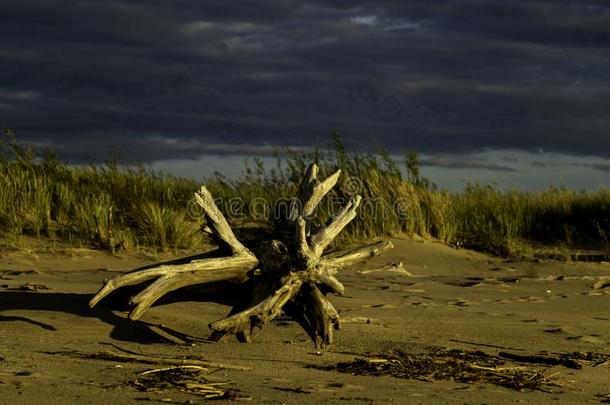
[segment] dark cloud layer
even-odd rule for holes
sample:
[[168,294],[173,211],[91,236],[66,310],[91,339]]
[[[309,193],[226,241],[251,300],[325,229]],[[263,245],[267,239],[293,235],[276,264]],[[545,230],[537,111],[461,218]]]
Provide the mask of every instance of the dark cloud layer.
[[424,166],[428,166],[451,169],[481,169],[490,171],[507,172],[513,172],[517,171],[515,168],[508,166],[486,161],[482,161],[472,156],[461,154],[463,155],[436,155],[430,158],[421,159],[421,164]]
[[0,125],[12,127],[22,141],[54,149],[73,160],[104,159],[115,146],[127,157],[147,161],[166,158],[192,158],[206,152],[224,154],[266,150],[267,145],[313,146],[326,144],[330,130],[340,129],[350,147],[365,149],[376,142],[397,153],[409,149],[438,154],[465,153],[488,149],[548,150],[577,155],[610,156],[610,2],[589,0],[503,1],[448,0],[328,1],[111,1],[3,0],[0,5]]

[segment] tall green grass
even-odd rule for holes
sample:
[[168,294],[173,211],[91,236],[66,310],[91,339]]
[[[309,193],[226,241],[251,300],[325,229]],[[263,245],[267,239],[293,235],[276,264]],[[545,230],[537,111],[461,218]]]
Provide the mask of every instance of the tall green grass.
[[[416,234],[502,256],[512,255],[516,242],[526,239],[547,244],[561,245],[592,244],[606,248],[610,248],[610,189],[589,193],[555,189],[534,193],[501,190],[487,185],[470,185],[461,193],[437,191],[432,183],[420,175],[418,157],[413,153],[407,154],[403,168],[382,148],[370,153],[353,153],[346,150],[339,135],[334,133],[331,148],[303,153],[285,151],[272,167],[265,167],[261,159],[246,161],[242,176],[231,180],[218,173],[203,180],[214,196],[220,208],[234,225],[255,224],[271,233],[282,226],[291,199],[295,194],[305,169],[311,161],[318,162],[322,177],[340,168],[342,173],[337,186],[322,203],[315,222],[323,225],[350,198],[357,194],[363,197],[358,216],[346,229],[337,242],[403,233]],[[199,228],[203,216],[191,199],[199,184],[192,180],[154,172],[143,167],[122,167],[113,158],[103,165],[69,166],[52,155],[38,156],[30,149],[19,146],[10,132],[0,146],[0,232],[6,235],[28,235],[113,251],[146,247],[161,250],[197,247],[203,240]]]
[[37,157],[31,149],[20,147],[9,131],[7,140],[0,144],[3,150],[0,156],[0,232],[15,235],[43,236],[75,244],[111,250],[128,249],[140,246],[152,247],[164,250],[172,248],[190,248],[200,240],[197,230],[199,226],[186,218],[186,208],[197,185],[194,181],[156,173],[141,167],[131,168],[120,168],[116,161],[110,161],[101,166],[73,167],[62,162],[52,155]]

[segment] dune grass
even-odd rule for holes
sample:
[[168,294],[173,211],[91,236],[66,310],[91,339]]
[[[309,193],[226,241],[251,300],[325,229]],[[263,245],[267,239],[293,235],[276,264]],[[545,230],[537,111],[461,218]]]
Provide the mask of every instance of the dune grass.
[[164,250],[171,248],[189,248],[200,239],[197,224],[187,218],[186,207],[197,185],[194,181],[156,173],[142,168],[120,168],[116,161],[109,161],[104,166],[71,167],[51,155],[38,158],[31,149],[19,147],[14,139],[10,137],[2,143],[4,152],[0,157],[0,232],[13,235],[29,235],[55,239],[73,244],[111,250],[128,249],[140,246],[152,247]]
[[[610,189],[587,193],[561,189],[552,189],[536,193],[500,190],[487,185],[470,185],[461,193],[438,191],[431,182],[420,176],[417,154],[408,154],[404,169],[384,149],[365,154],[347,152],[339,136],[334,134],[332,148],[304,153],[285,152],[272,168],[265,167],[259,158],[245,162],[243,174],[239,179],[229,179],[218,173],[203,179],[227,217],[235,224],[252,223],[272,227],[281,225],[291,198],[295,195],[305,167],[312,161],[319,163],[322,177],[341,167],[342,173],[337,186],[321,206],[317,222],[322,225],[351,197],[358,194],[364,197],[359,214],[347,228],[338,242],[404,233],[435,237],[445,242],[503,256],[515,254],[514,242],[526,239],[540,243],[565,246],[591,244],[608,249],[610,245]],[[27,235],[76,245],[115,251],[143,248],[165,251],[170,249],[195,248],[205,240],[199,230],[203,215],[191,197],[200,184],[192,180],[154,172],[141,166],[120,166],[114,158],[102,165],[71,166],[50,155],[36,156],[33,150],[19,146],[8,130],[7,137],[0,144],[0,233],[9,236]]]

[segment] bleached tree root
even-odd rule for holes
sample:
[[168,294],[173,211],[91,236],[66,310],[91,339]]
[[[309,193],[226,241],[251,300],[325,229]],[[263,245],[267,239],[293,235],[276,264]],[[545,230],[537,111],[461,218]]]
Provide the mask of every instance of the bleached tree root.
[[104,285],[88,304],[92,307],[109,294],[119,288],[155,280],[130,300],[134,307],[130,314],[130,319],[137,319],[156,301],[167,293],[186,286],[225,280],[251,283],[251,299],[249,304],[236,304],[228,317],[209,324],[213,332],[211,338],[217,340],[232,334],[245,343],[250,341],[253,328],[265,325],[284,311],[297,320],[318,347],[332,344],[334,331],[340,328],[339,315],[327,297],[327,293],[342,294],[345,288],[335,276],[341,268],[373,256],[378,255],[393,247],[391,243],[382,241],[356,248],[324,255],[324,251],[355,216],[361,201],[361,196],[354,196],[334,217],[328,224],[318,229],[312,229],[313,214],[324,197],[335,186],[340,175],[340,169],[322,181],[318,181],[318,165],[311,164],[306,171],[297,196],[291,205],[283,240],[268,240],[258,257],[238,240],[207,189],[203,187],[194,195],[205,212],[207,222],[204,228],[218,241],[220,257],[206,258],[179,264],[165,264],[124,274],[106,281]]
[[258,261],[255,255],[238,241],[226,220],[214,202],[213,197],[204,186],[195,194],[197,201],[205,211],[207,220],[207,227],[212,230],[219,240],[219,249],[230,251],[231,256],[194,260],[186,264],[172,265],[163,265],[143,270],[138,270],[107,280],[98,293],[91,300],[88,306],[93,307],[106,296],[117,289],[126,286],[139,284],[152,279],[157,279],[144,290],[130,300],[135,307],[130,313],[130,318],[134,320],[139,318],[143,312],[162,296],[170,292],[185,286],[232,279],[246,278],[247,272],[256,268]]
[[342,267],[366,260],[367,258],[378,256],[393,248],[393,245],[391,241],[382,241],[384,240],[355,248],[345,250],[326,255],[322,258],[331,265]]

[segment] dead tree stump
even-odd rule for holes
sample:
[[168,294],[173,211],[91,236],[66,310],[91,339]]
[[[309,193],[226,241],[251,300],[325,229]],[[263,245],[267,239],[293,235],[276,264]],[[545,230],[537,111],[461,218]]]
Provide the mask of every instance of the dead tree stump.
[[333,331],[341,327],[338,313],[327,297],[328,293],[342,294],[345,288],[335,276],[342,267],[381,253],[393,247],[391,242],[381,241],[356,248],[324,255],[325,250],[350,221],[354,219],[361,200],[360,195],[353,198],[324,226],[313,230],[313,214],[324,196],[335,186],[340,174],[340,169],[322,181],[317,180],[318,166],[312,163],[307,169],[300,185],[297,197],[293,199],[283,231],[282,241],[274,239],[265,242],[262,249],[255,254],[240,242],[216,205],[209,191],[203,186],[194,196],[206,215],[206,225],[202,228],[218,242],[218,252],[222,257],[207,258],[180,264],[164,264],[130,272],[107,280],[101,289],[90,301],[89,306],[93,307],[110,293],[122,287],[155,280],[139,293],[131,298],[130,303],[134,306],[129,315],[132,320],[139,318],[153,303],[166,294],[183,287],[225,280],[251,283],[251,295],[249,304],[236,304],[228,316],[209,325],[213,332],[211,336],[215,341],[233,333],[241,342],[249,342],[253,328],[262,326],[284,312],[297,320],[317,346],[324,347],[333,342]]

